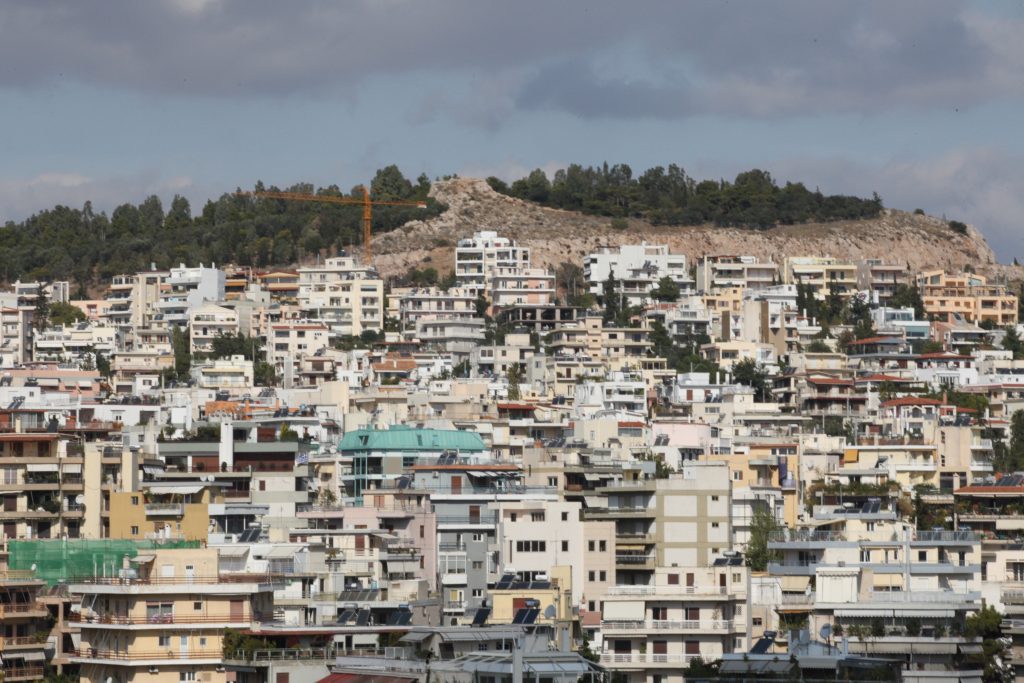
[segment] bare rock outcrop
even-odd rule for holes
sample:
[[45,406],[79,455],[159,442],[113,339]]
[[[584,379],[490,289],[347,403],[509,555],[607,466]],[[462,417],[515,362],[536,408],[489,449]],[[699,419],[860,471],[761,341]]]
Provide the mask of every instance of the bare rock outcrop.
[[584,255],[600,246],[642,242],[668,244],[673,252],[686,254],[691,261],[704,254],[746,254],[780,264],[788,256],[830,256],[852,260],[878,258],[895,263],[907,263],[913,271],[931,268],[958,270],[970,265],[976,272],[1021,278],[1021,268],[1000,265],[981,233],[972,227],[962,236],[938,218],[887,209],[876,219],[776,227],[768,230],[758,230],[701,226],[692,227],[654,226],[644,221],[630,220],[627,229],[612,229],[610,219],[543,207],[497,193],[481,179],[459,178],[435,183],[430,194],[450,208],[442,214],[427,221],[415,221],[375,238],[373,245],[377,267],[386,276],[400,275],[411,268],[433,266],[441,273],[452,269],[455,242],[480,230],[493,230],[531,248],[534,264],[551,268],[565,261],[582,263]]

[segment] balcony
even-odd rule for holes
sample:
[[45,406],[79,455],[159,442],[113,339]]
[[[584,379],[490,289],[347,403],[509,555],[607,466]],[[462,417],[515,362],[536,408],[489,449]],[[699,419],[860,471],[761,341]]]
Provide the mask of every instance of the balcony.
[[112,662],[117,663],[148,663],[165,662],[170,666],[182,660],[186,660],[194,664],[205,663],[219,665],[224,656],[221,649],[187,650],[174,649],[145,651],[110,650],[94,648],[81,648],[83,649],[67,651],[67,655],[73,663],[83,664]]
[[22,649],[39,649],[44,647],[47,639],[48,635],[45,631],[40,631],[37,635],[29,636],[7,637],[0,636],[0,651],[6,651]]
[[608,595],[613,596],[665,596],[669,597],[696,596],[702,597],[728,595],[729,591],[726,587],[709,585],[686,586],[675,584],[677,585],[618,585],[608,588]]
[[20,603],[0,604],[0,619],[9,618],[36,617],[46,616],[49,612],[47,608],[43,603],[37,602],[30,602],[28,603]]
[[6,681],[19,680],[37,680],[42,679],[44,672],[44,667],[6,667],[0,668],[0,680]]
[[644,569],[653,568],[656,561],[656,554],[617,554],[615,560],[617,565],[622,565],[624,569]]
[[662,666],[670,666],[677,667],[687,665],[695,659],[702,659],[702,655],[696,654],[664,654],[642,653],[605,653],[600,655],[600,663],[612,669],[633,667],[638,668]]
[[[234,614],[184,616],[170,613],[153,614],[144,616],[123,616],[107,614],[94,614],[84,615],[80,613],[72,613],[69,618],[70,622],[98,627],[107,626],[117,627],[126,626],[163,626],[180,625],[187,626],[209,624],[250,624],[253,620],[253,615],[246,612],[240,615]],[[260,620],[261,615],[255,614],[256,620]]]
[[185,507],[184,503],[147,503],[144,505],[146,516],[175,516],[179,517],[184,515]]
[[601,621],[602,632],[624,631],[630,632],[652,631],[656,632],[675,631],[694,631],[698,632],[717,631],[733,631],[735,626],[733,620],[649,620],[645,621]]

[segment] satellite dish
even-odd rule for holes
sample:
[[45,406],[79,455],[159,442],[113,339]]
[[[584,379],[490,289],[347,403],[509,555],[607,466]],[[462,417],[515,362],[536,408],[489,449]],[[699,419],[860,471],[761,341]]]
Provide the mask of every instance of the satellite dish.
[[830,623],[825,623],[820,629],[819,633],[822,640],[828,641],[832,634],[832,627]]
[[75,503],[79,505],[82,505],[85,501],[85,497],[81,494],[80,494],[75,497]]
[[549,605],[544,611],[544,617],[547,619],[554,619],[556,615],[556,610],[554,605]]

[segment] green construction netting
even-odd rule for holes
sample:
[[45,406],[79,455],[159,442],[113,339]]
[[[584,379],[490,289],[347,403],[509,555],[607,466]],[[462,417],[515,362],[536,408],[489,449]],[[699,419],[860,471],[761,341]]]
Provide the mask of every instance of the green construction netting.
[[94,576],[116,576],[122,567],[125,556],[134,557],[141,551],[157,549],[200,548],[200,541],[159,540],[116,540],[112,539],[96,540],[70,539],[66,540],[12,540],[7,543],[9,555],[8,568],[15,570],[35,570],[36,576],[51,585],[67,582],[75,577]]

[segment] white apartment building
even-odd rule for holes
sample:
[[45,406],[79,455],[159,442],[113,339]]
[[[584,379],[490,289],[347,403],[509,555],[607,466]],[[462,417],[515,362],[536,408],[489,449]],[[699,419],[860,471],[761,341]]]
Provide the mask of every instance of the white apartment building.
[[769,287],[778,282],[779,278],[777,265],[770,262],[760,262],[756,257],[747,255],[736,256],[726,255],[708,255],[698,259],[696,267],[696,285],[699,292],[708,292],[722,288],[741,287],[751,290],[757,290]]
[[172,268],[161,286],[160,297],[155,307],[154,324],[158,326],[175,326],[182,327],[188,324],[191,312],[207,301],[219,301],[225,298],[226,273],[214,267],[187,267],[183,264],[176,268]]
[[406,330],[415,330],[420,320],[443,319],[468,319],[477,317],[476,302],[478,294],[474,289],[467,287],[452,288],[446,291],[435,287],[411,289],[401,296],[398,313],[402,328]]
[[620,585],[612,587],[604,599],[601,627],[603,645],[600,663],[612,672],[622,675],[628,683],[647,683],[653,680],[668,683],[683,683],[685,670],[691,661],[698,659],[707,662],[721,659],[721,655],[748,650],[749,616],[749,569],[742,565],[742,557],[721,557],[706,566],[675,565],[657,568],[650,585]]
[[207,301],[191,311],[189,315],[190,353],[194,354],[199,353],[211,353],[213,349],[213,340],[218,337],[235,335],[239,332],[238,316],[237,312]]
[[89,324],[84,322],[71,326],[63,326],[51,328],[36,334],[33,339],[33,360],[49,360],[63,362],[94,362],[94,353],[98,352],[109,358],[117,349],[117,328],[102,324]]
[[368,278],[354,276],[347,279],[340,279],[324,283],[300,284],[299,307],[306,317],[323,322],[334,333],[341,336],[358,336],[365,331],[381,331],[384,325],[384,292],[383,281],[378,278]]
[[553,274],[542,268],[512,267],[496,267],[491,270],[489,295],[492,311],[506,307],[520,305],[543,306],[554,304],[555,299],[555,278]]
[[474,296],[485,296],[489,290],[492,270],[496,268],[529,268],[531,264],[529,248],[519,246],[512,240],[500,236],[495,231],[483,231],[475,233],[471,238],[460,239],[456,245],[455,256],[455,275],[460,287],[470,290]]
[[374,279],[378,276],[372,265],[363,265],[353,256],[338,256],[325,259],[324,263],[313,266],[306,266],[297,269],[299,281],[299,296],[302,297],[303,293],[316,286],[349,279]]
[[614,274],[621,293],[631,305],[642,305],[650,301],[649,292],[657,286],[660,279],[667,276],[677,284],[683,292],[693,289],[693,281],[689,278],[685,254],[670,254],[667,245],[650,245],[643,243],[639,245],[623,245],[619,247],[603,247],[599,251],[587,255],[584,262],[584,275],[590,292],[596,296],[602,295],[604,285],[610,274]]
[[784,260],[783,271],[783,280],[785,284],[801,284],[811,286],[817,298],[823,299],[834,291],[841,296],[849,296],[857,292],[857,265],[831,257],[788,257]]
[[197,379],[197,386],[201,389],[236,391],[250,391],[254,386],[254,371],[252,362],[239,355],[228,358],[213,360],[193,367],[193,374]]
[[641,377],[620,372],[610,373],[606,379],[599,381],[582,381],[576,385],[574,400],[574,413],[577,418],[604,416],[617,416],[623,420],[643,420],[647,414],[647,384]]
[[303,359],[313,356],[330,345],[330,332],[324,324],[301,322],[275,324],[270,326],[266,348],[267,362],[274,366],[278,376],[283,378],[284,385],[287,389],[292,387],[300,373]]
[[32,348],[32,333],[31,329],[34,309],[30,307],[9,306],[0,308],[0,366],[7,367],[23,364],[29,360],[29,355]]

